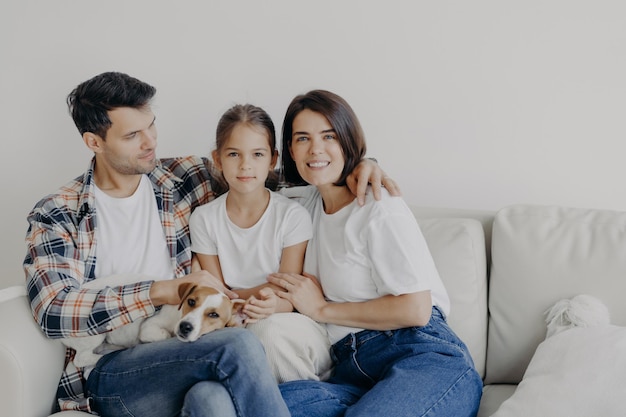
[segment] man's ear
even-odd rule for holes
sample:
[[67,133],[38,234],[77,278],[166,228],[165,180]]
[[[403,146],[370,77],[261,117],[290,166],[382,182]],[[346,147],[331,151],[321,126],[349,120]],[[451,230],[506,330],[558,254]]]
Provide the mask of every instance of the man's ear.
[[82,136],[85,144],[89,149],[95,153],[97,153],[101,152],[102,147],[101,146],[101,141],[102,139],[97,135],[91,132],[85,132]]
[[218,150],[213,150],[212,153],[212,157],[215,167],[220,171],[222,171],[222,166],[221,161]]

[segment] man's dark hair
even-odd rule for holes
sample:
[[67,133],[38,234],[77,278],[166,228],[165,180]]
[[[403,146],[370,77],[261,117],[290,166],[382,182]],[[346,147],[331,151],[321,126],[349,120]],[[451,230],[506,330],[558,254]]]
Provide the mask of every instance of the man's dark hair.
[[139,109],[148,106],[156,92],[156,88],[126,74],[118,72],[104,72],[78,85],[67,97],[67,105],[75,124],[81,135],[88,131],[105,139],[108,130],[112,124],[108,115],[108,111],[122,107],[127,107]]

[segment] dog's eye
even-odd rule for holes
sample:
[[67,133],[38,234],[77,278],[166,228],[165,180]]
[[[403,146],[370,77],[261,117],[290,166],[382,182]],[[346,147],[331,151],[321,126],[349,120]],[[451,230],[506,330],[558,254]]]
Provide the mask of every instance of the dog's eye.
[[196,301],[193,299],[189,298],[187,301],[188,306],[193,307],[196,305]]
[[220,317],[218,313],[216,312],[209,312],[208,314],[207,312],[207,317],[211,318],[216,319]]

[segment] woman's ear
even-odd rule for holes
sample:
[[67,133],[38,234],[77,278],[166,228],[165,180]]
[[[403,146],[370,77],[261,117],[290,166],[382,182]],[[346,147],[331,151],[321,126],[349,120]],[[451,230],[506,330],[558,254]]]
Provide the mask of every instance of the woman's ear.
[[218,150],[213,150],[212,153],[212,157],[215,167],[220,171],[222,171],[221,159],[220,158]]
[[292,160],[294,160],[293,150],[291,144],[291,142],[289,142],[288,145],[289,154],[290,154]]

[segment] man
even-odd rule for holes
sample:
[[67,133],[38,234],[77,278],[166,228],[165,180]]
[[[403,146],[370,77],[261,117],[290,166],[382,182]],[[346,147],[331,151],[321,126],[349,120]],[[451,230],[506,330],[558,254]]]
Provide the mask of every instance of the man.
[[[26,239],[28,251],[24,261],[28,294],[34,316],[48,338],[77,337],[103,333],[154,314],[158,306],[179,303],[177,285],[186,282],[222,287],[218,280],[205,271],[193,272],[188,226],[189,214],[198,206],[213,199],[211,181],[216,175],[210,162],[202,158],[192,157],[157,160],[155,151],[157,135],[154,116],[150,104],[156,90],[148,84],[122,73],[107,72],[81,83],[68,95],[68,106],[85,145],[95,154],[87,171],[38,203],[28,216],[29,226]],[[203,416],[237,411],[242,416],[289,416],[288,412],[267,364],[263,350],[257,339],[243,328],[216,332],[193,343],[184,343],[174,339],[141,345],[107,354],[92,368],[76,368],[72,362],[74,352],[68,349],[65,368],[57,395],[60,409],[75,409],[112,416],[133,414],[152,417],[178,415]],[[145,279],[119,287],[91,290],[81,288],[82,283],[113,274],[141,274]],[[375,168],[371,181],[379,185],[382,170]],[[360,174],[366,179],[375,164],[371,163]],[[363,195],[367,181],[361,180],[359,194]],[[387,179],[384,184],[394,190],[393,183]]]

